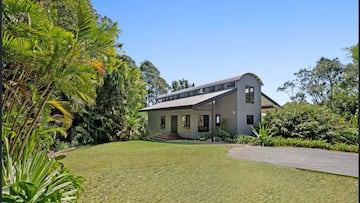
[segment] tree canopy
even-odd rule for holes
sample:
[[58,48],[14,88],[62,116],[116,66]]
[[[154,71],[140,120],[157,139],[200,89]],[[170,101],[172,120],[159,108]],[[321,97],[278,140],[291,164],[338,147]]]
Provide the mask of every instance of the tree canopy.
[[177,91],[191,87],[194,87],[195,84],[193,83],[191,84],[187,81],[189,80],[182,79],[177,81],[172,81],[171,86],[171,91],[173,92]]
[[165,79],[164,79],[160,76],[160,72],[150,61],[146,60],[142,62],[140,66],[140,70],[141,70],[143,75],[143,79],[147,84],[146,91],[147,89],[147,96],[146,98],[148,106],[156,103],[156,99],[159,95],[164,94],[166,94],[170,88]]
[[300,69],[297,73],[293,73],[296,78],[294,80],[286,81],[283,85],[278,88],[278,91],[286,92],[289,96],[291,101],[300,102],[309,102],[330,108],[335,112],[344,116],[349,119],[356,114],[358,106],[358,88],[359,82],[358,73],[359,69],[358,64],[358,45],[346,49],[351,57],[353,61],[345,65],[340,62],[338,58],[330,59],[322,57],[317,61],[315,67],[306,69]]

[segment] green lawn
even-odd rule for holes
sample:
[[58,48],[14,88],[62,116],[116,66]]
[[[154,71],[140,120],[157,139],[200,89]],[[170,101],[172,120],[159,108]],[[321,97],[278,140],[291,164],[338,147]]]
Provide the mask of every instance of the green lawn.
[[84,147],[68,153],[63,162],[77,175],[83,176],[86,180],[84,184],[85,190],[80,198],[80,202],[328,202],[357,202],[358,188],[356,178],[347,177],[283,167],[262,163],[238,160],[227,156],[228,146],[220,145],[191,144],[193,145],[148,142],[142,141],[132,141],[106,144],[90,147]]

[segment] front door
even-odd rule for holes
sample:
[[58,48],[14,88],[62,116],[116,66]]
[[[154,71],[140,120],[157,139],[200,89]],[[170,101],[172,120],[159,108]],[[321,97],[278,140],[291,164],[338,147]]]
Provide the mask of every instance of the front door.
[[171,116],[171,133],[177,133],[178,123],[178,117],[176,116]]

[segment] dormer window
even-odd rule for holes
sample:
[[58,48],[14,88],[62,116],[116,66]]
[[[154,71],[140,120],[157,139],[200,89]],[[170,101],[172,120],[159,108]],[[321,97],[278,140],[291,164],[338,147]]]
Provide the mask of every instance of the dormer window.
[[254,87],[250,86],[245,86],[245,102],[248,103],[254,103],[255,98],[254,97]]

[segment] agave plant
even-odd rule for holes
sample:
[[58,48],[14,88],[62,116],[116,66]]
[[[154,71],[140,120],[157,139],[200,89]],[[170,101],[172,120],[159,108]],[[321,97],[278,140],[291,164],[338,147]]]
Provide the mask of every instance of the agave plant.
[[2,202],[26,202],[30,203],[37,202],[73,202],[78,199],[79,193],[82,189],[80,185],[82,181],[82,177],[76,177],[72,175],[68,169],[64,168],[63,164],[57,161],[65,156],[59,156],[56,158],[49,158],[44,152],[38,151],[35,152],[29,156],[23,158],[23,160],[13,160],[9,154],[9,143],[6,137],[4,139],[5,153],[2,165]]
[[272,143],[271,137],[272,139],[273,134],[270,134],[268,126],[264,124],[260,123],[258,125],[258,132],[252,125],[251,128],[252,131],[257,138],[256,144],[259,144],[263,146],[270,146],[274,145]]

